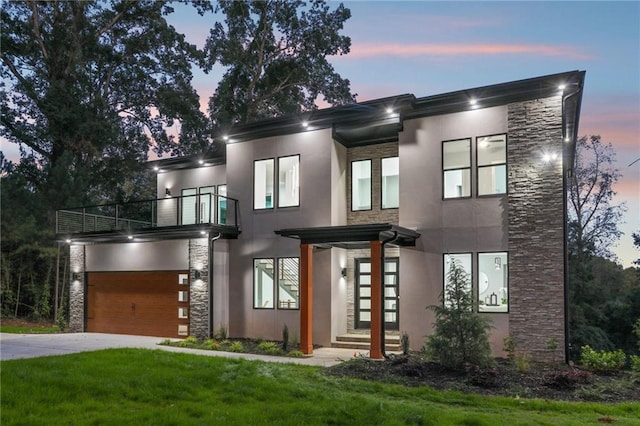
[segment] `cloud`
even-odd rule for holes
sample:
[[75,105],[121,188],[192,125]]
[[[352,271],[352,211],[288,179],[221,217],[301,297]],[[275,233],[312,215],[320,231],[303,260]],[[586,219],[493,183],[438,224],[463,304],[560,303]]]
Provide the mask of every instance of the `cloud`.
[[498,43],[464,44],[398,44],[392,43],[384,44],[354,43],[349,54],[341,57],[348,59],[358,59],[382,56],[412,57],[419,56],[455,56],[478,55],[533,55],[551,57],[560,57],[585,60],[592,59],[592,55],[582,53],[576,48],[571,46],[536,44],[512,44]]

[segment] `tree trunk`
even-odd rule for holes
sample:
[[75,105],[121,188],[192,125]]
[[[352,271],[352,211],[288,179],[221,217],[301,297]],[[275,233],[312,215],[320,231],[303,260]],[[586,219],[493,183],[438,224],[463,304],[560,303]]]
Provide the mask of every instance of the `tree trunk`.
[[21,282],[22,272],[21,267],[18,274],[18,284],[16,297],[16,301],[15,308],[14,317],[17,317],[18,313],[19,303],[21,286]]

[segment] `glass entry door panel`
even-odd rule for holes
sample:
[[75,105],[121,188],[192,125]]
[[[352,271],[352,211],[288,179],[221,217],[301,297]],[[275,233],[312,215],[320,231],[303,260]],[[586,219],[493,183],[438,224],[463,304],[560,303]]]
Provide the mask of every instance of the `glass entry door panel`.
[[[358,329],[363,329],[370,328],[371,324],[371,263],[370,259],[355,259],[356,294],[355,325]],[[386,330],[398,330],[398,315],[399,307],[398,299],[399,295],[398,290],[399,262],[399,258],[386,258],[383,278],[384,288],[384,317]]]

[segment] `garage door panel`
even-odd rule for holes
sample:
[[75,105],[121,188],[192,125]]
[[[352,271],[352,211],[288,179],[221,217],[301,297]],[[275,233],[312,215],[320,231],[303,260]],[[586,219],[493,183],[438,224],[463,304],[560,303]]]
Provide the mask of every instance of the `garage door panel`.
[[189,319],[178,319],[178,307],[188,307],[188,302],[178,302],[178,291],[188,291],[189,285],[178,285],[178,274],[186,274],[186,271],[164,271],[160,272],[98,272],[88,274],[87,309],[87,330],[91,332],[103,332],[107,333],[145,335],[165,337],[178,337],[178,324],[188,325]]

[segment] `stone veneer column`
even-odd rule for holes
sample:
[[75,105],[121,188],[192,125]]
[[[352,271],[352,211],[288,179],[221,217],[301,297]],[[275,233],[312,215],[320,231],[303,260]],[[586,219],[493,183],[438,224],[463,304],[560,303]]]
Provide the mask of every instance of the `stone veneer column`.
[[[509,327],[510,335],[516,339],[519,349],[527,352],[532,358],[540,360],[549,359],[553,356],[546,348],[547,342],[554,337],[558,340],[556,359],[564,357],[565,323],[564,302],[564,227],[562,157],[563,150],[561,96],[510,104],[508,110],[508,203],[509,290],[510,300]],[[545,153],[558,155],[557,159],[550,162],[542,161]]]
[[[81,245],[70,245],[70,276],[69,299],[69,330],[73,332],[81,332],[85,331],[85,246]],[[73,277],[74,272],[79,275],[79,279],[74,281]]]
[[[189,299],[190,303],[189,316],[190,325],[189,330],[189,335],[199,338],[206,338],[210,336],[209,323],[209,305],[210,301],[209,288],[209,280],[211,276],[209,273],[209,245],[208,238],[189,239],[189,260],[190,292]],[[201,279],[196,279],[196,271],[200,271]]]

